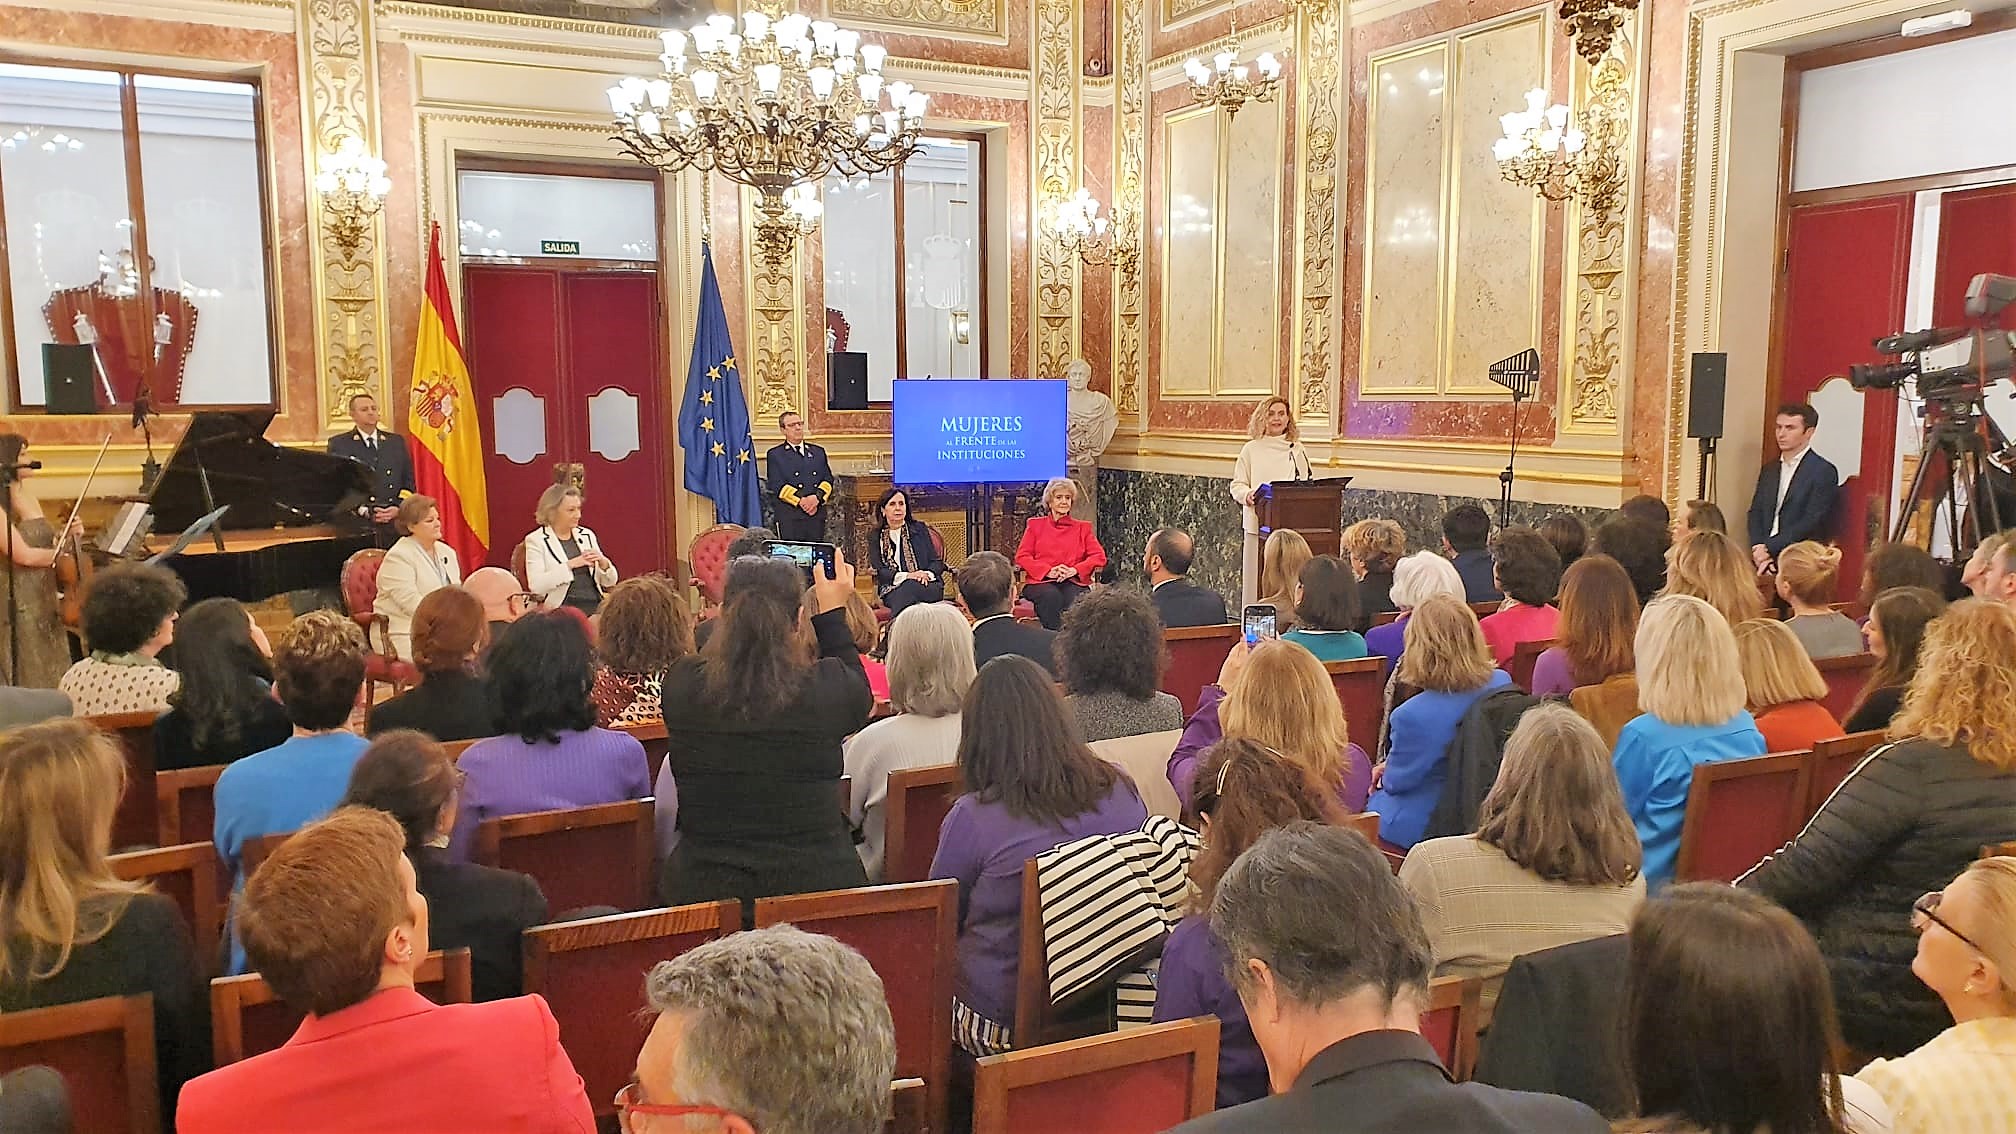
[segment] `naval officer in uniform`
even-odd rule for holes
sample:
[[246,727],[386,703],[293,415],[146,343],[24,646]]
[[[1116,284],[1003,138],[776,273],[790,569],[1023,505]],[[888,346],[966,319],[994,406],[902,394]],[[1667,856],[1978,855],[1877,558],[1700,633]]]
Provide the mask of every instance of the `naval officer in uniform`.
[[779,416],[779,425],[785,437],[785,443],[772,447],[766,454],[767,488],[775,513],[774,527],[780,539],[788,541],[819,542],[826,539],[827,502],[833,493],[834,479],[824,448],[805,441],[805,424],[800,414],[788,411]]
[[402,498],[416,491],[412,458],[405,438],[379,428],[380,411],[374,397],[368,394],[356,394],[349,400],[349,411],[355,425],[351,431],[330,437],[325,445],[329,454],[358,461],[371,470],[372,493],[369,503],[360,509],[360,515],[369,521],[377,548],[388,548],[400,538],[394,524]]

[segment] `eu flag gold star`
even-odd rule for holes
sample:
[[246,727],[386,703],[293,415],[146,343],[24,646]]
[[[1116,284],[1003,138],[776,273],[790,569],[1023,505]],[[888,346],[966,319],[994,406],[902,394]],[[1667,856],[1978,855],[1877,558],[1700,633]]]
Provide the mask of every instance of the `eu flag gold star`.
[[744,450],[738,452],[737,460],[746,464],[750,459],[749,451]]
[[703,418],[702,427],[704,431],[712,431],[714,427],[713,419],[711,417]]
[[721,443],[717,442],[711,446],[711,453],[715,456],[725,456],[725,448]]
[[709,378],[715,380],[721,379],[721,371],[717,366],[715,368],[710,368],[707,372]]
[[723,369],[732,370],[736,369],[736,362],[732,355],[727,357],[722,365]]
[[711,390],[703,390],[700,400],[704,404],[712,405],[714,399]]

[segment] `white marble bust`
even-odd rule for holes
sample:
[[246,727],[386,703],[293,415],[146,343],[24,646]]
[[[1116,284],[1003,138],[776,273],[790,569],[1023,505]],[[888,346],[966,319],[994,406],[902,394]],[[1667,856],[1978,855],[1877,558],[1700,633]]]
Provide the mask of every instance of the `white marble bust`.
[[1110,443],[1117,428],[1118,416],[1112,400],[1103,393],[1090,389],[1091,367],[1083,358],[1071,362],[1064,373],[1069,385],[1067,419],[1067,461],[1074,466],[1094,464]]

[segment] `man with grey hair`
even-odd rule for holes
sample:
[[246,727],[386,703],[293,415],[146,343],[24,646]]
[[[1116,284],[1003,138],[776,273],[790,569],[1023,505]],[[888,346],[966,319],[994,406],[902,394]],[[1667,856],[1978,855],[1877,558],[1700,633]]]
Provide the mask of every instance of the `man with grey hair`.
[[[638,1056],[632,1082],[617,1098],[619,1117],[626,1134],[699,1134],[879,1134],[888,1116],[895,1063],[895,1036],[881,981],[859,952],[833,939],[783,925],[726,936],[654,967],[647,978],[647,1003],[657,1016]],[[690,1125],[694,1117],[712,1117],[713,1125]],[[689,1124],[668,1121],[683,1114]]]
[[1610,1126],[1592,1110],[1573,1100],[1453,1081],[1419,1030],[1435,960],[1418,912],[1379,851],[1356,831],[1301,821],[1269,832],[1238,858],[1221,880],[1210,909],[1210,925],[1228,960],[1228,971],[1268,1066],[1273,1096],[1182,1124],[1178,1134],[1245,1132],[1287,1134],[1603,1134]]
[[1023,624],[1014,619],[1011,611],[1017,595],[1013,564],[999,552],[985,551],[972,554],[954,573],[960,596],[974,620],[972,631],[976,662],[980,666],[998,656],[1013,655],[1026,656],[1054,675],[1052,644],[1057,632],[1034,625]]

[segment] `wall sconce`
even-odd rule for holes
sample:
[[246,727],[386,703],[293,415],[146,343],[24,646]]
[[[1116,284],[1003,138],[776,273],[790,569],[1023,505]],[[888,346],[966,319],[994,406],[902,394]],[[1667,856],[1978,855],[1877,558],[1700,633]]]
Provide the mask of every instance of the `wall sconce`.
[[371,155],[360,137],[347,134],[334,153],[323,154],[319,160],[315,186],[321,198],[330,235],[346,261],[354,260],[372,218],[380,212],[391,187],[384,160]]
[[1069,197],[1052,200],[1043,210],[1045,227],[1068,249],[1074,251],[1082,264],[1092,267],[1114,266],[1131,281],[1138,268],[1139,246],[1134,226],[1123,219],[1110,223],[1107,218],[1099,217],[1100,204],[1087,189],[1081,187]]
[[971,341],[971,323],[970,312],[964,308],[959,308],[951,311],[951,330],[953,342],[957,345],[962,346],[969,345]]

